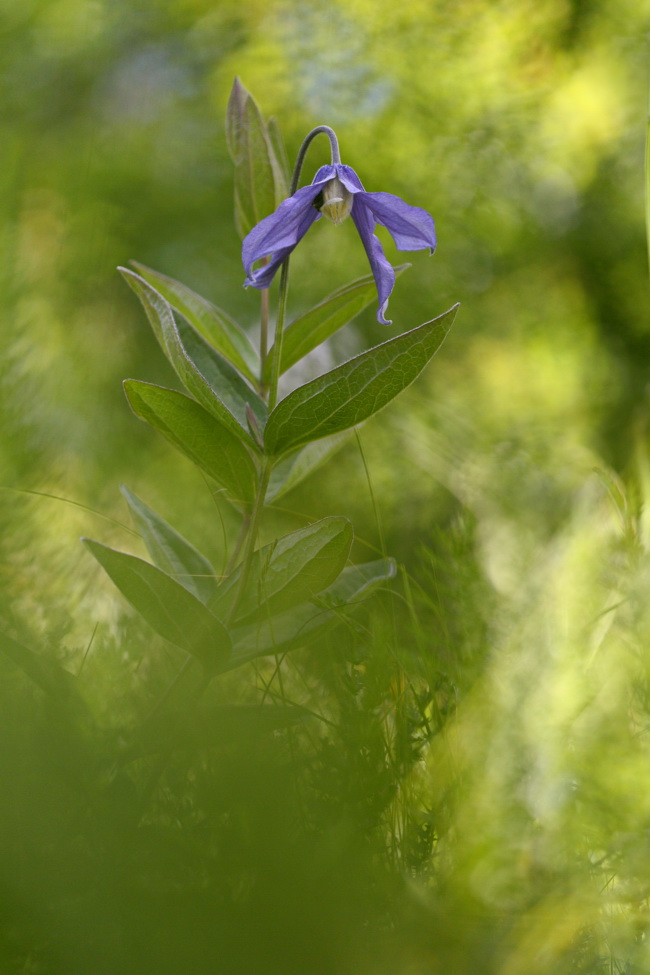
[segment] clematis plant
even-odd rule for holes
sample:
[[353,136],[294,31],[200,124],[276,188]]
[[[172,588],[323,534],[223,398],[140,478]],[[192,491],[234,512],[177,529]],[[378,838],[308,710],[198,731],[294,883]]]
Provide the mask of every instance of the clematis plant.
[[[341,163],[336,135],[328,126],[318,126],[306,138],[298,154],[288,196],[284,149],[276,124],[265,120],[248,91],[236,80],[229,101],[226,128],[228,145],[235,167],[235,218],[242,238],[246,283],[261,291],[259,351],[233,317],[174,279],[140,264],[119,270],[141,301],[161,347],[176,372],[184,392],[128,378],[123,385],[132,410],[192,461],[240,515],[241,527],[223,574],[217,573],[208,558],[132,492],[124,488],[124,496],[151,561],[86,538],[85,543],[132,606],[158,634],[185,654],[184,670],[196,660],[203,670],[202,689],[214,676],[258,657],[302,648],[353,611],[361,599],[396,573],[393,560],[384,558],[359,565],[348,564],[354,530],[343,512],[327,515],[259,548],[260,524],[267,508],[330,457],[348,432],[380,410],[416,378],[442,344],[458,307],[368,350],[278,399],[278,382],[283,373],[379,297],[378,319],[382,323],[397,272],[387,261],[374,231],[377,222],[389,229],[399,249],[435,248],[434,222],[428,213],[386,192],[367,193],[352,168]],[[337,223],[351,215],[369,257],[372,274],[349,282],[285,325],[289,256],[313,222],[325,214]],[[310,185],[297,188],[309,143],[321,132],[329,137],[333,162],[321,168]],[[268,348],[270,317],[269,285],[281,267],[273,344]]]

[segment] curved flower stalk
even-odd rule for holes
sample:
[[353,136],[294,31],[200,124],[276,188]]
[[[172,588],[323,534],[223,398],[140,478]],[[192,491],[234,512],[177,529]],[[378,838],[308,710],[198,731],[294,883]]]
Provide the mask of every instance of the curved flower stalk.
[[[334,161],[318,170],[312,183],[299,189],[251,230],[243,241],[242,257],[246,275],[245,285],[261,289],[268,288],[277,271],[316,220],[324,214],[337,224],[350,215],[356,226],[367,254],[375,281],[379,302],[376,319],[383,324],[390,324],[385,314],[395,280],[395,272],[385,256],[380,242],[374,231],[378,222],[390,232],[398,249],[410,251],[428,248],[432,254],[436,245],[434,220],[426,210],[407,204],[397,196],[386,192],[366,192],[355,171],[349,166]],[[252,265],[265,258],[269,259],[265,265],[254,270]]]

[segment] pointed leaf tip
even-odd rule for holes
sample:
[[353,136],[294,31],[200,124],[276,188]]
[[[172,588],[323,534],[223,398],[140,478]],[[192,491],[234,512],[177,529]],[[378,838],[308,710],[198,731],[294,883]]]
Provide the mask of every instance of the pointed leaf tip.
[[231,650],[231,639],[226,629],[205,605],[174,579],[155,566],[135,556],[116,550],[89,538],[81,538],[83,542],[130,604],[160,636],[199,659],[209,671],[223,665]]

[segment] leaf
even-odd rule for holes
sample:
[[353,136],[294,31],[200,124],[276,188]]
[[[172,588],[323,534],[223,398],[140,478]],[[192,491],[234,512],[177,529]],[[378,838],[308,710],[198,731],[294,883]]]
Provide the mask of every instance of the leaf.
[[236,322],[222,310],[181,283],[136,261],[130,261],[141,277],[154,287],[161,296],[177,311],[223,356],[251,381],[256,383],[259,372],[259,357],[248,337]]
[[11,660],[43,691],[60,705],[77,712],[86,707],[78,692],[74,675],[65,670],[54,660],[47,656],[36,653],[13,638],[4,631],[0,631],[0,651]]
[[264,436],[265,447],[269,454],[278,456],[296,447],[352,427],[377,412],[414,381],[441,345],[454,319],[458,304],[441,316],[375,347],[295,390],[279,403],[269,417]]
[[[234,621],[268,617],[317,594],[332,583],[341,572],[348,557],[353,537],[352,526],[346,518],[330,516],[289,534],[256,551],[252,559],[247,588],[238,605]],[[210,607],[222,620],[229,615],[238,593],[242,569],[241,564],[218,591],[214,599],[210,600]]]
[[[309,311],[288,325],[283,336],[281,373],[284,372],[341,328],[350,322],[366,307],[376,299],[377,293],[373,275],[369,274],[357,279],[338,289]],[[264,378],[267,383],[272,375],[274,357],[276,353],[274,343],[265,364]],[[404,264],[394,269],[397,277],[411,264]]]
[[248,91],[235,79],[228,105],[226,117],[227,144],[235,166],[235,203],[237,230],[243,238],[263,217],[271,213],[286,195],[286,184],[282,160],[277,156],[274,146],[276,134],[271,138],[259,107]]
[[135,556],[115,550],[91,539],[83,538],[82,540],[130,604],[160,636],[199,659],[209,671],[226,663],[231,646],[231,641],[227,631],[209,609],[185,588],[157,567]]
[[174,578],[190,592],[204,603],[216,592],[217,584],[215,570],[207,559],[158,514],[150,508],[125,486],[121,486],[121,491],[128,505],[136,526],[142,537],[153,562],[163,571]]
[[243,140],[242,129],[243,125],[245,100],[249,96],[247,91],[241,83],[238,77],[236,77],[230,94],[226,112],[226,123],[225,130],[227,147],[233,162],[237,163],[241,160]]
[[128,283],[141,300],[155,334],[184,386],[204,407],[241,439],[258,448],[249,431],[245,406],[249,404],[262,430],[266,421],[267,409],[265,403],[234,368],[208,344],[183,317],[176,319],[168,302],[140,276],[125,268],[118,268]]
[[243,444],[229,429],[192,399],[177,391],[127,378],[124,382],[125,393],[133,412],[156,429],[180,451],[228,492],[227,497],[233,503],[244,506],[252,505],[256,492],[257,475],[253,460]]
[[270,117],[267,121],[267,131],[279,172],[279,178],[274,168],[276,197],[276,206],[280,204],[289,195],[290,173],[289,162],[284,142],[279,125],[275,117]]
[[313,600],[301,604],[286,612],[260,623],[238,627],[231,631],[233,643],[233,654],[224,669],[233,669],[259,656],[284,652],[308,645],[351,613],[381,583],[395,576],[396,567],[393,559],[384,559],[346,568],[332,585]]
[[266,503],[276,500],[298,484],[328,460],[342,445],[349,435],[348,430],[327,438],[311,443],[288,454],[273,468],[266,495]]

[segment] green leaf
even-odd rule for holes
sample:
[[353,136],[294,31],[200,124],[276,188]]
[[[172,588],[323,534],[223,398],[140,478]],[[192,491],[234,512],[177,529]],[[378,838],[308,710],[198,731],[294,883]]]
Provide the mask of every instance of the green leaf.
[[277,156],[275,147],[276,133],[271,137],[257,103],[236,78],[229,100],[226,117],[227,144],[235,166],[235,205],[237,229],[243,238],[261,219],[271,213],[287,194],[282,160]]
[[254,462],[243,444],[229,429],[192,399],[179,392],[128,378],[124,383],[125,392],[133,412],[156,429],[179,450],[227,491],[227,498],[234,504],[249,506],[255,500],[257,477]]
[[[373,275],[369,274],[357,279],[338,289],[309,311],[288,325],[283,336],[281,373],[283,373],[307,354],[356,317],[360,312],[378,297]],[[275,349],[273,344],[265,364],[264,380],[268,382],[272,374]],[[411,264],[404,264],[394,269],[397,277]]]
[[441,345],[454,319],[458,304],[435,319],[369,350],[295,390],[279,403],[269,417],[264,436],[265,447],[269,454],[278,456],[301,445],[352,427],[377,412],[414,381]]
[[3,631],[0,631],[0,651],[25,673],[37,686],[60,705],[78,712],[86,707],[78,693],[75,676],[64,669],[54,660],[47,656],[37,653],[25,646]]
[[266,421],[267,409],[265,403],[234,368],[208,344],[183,317],[175,318],[171,306],[154,288],[138,275],[125,268],[118,268],[128,283],[141,300],[155,334],[184,386],[202,405],[237,436],[258,449],[255,441],[249,431],[245,410],[248,403],[262,430]]
[[125,486],[121,486],[121,491],[128,505],[136,526],[142,537],[153,562],[163,571],[174,578],[190,592],[204,603],[216,592],[217,582],[215,570],[207,559],[158,514],[149,507]]
[[286,149],[279,125],[275,117],[270,117],[267,122],[267,131],[275,159],[277,170],[274,166],[274,171],[276,198],[276,207],[289,196],[290,174],[290,167]]
[[351,613],[380,584],[394,577],[396,571],[395,562],[390,558],[345,568],[335,582],[315,599],[301,604],[286,612],[257,624],[241,626],[232,630],[233,654],[223,669],[233,669],[256,657],[288,651],[308,645]]
[[223,356],[231,362],[242,374],[255,383],[259,374],[259,357],[248,337],[236,322],[222,310],[181,283],[136,261],[130,261],[141,277],[156,289],[168,302],[178,312]]
[[245,101],[249,94],[236,76],[230,94],[226,112],[226,123],[225,130],[227,147],[233,162],[238,163],[241,159],[243,143],[243,135],[242,130],[243,126]]
[[82,540],[130,604],[160,636],[199,659],[209,671],[226,663],[231,647],[231,641],[228,632],[208,608],[185,588],[161,570],[140,558],[113,549],[93,540],[86,538]]
[[[353,537],[352,526],[346,518],[331,516],[289,534],[256,551],[252,559],[247,589],[238,605],[234,619],[241,621],[254,618],[265,618],[313,596],[331,584],[341,572],[348,557]],[[237,597],[242,569],[241,564],[221,587],[209,605],[221,619],[228,616]]]
[[272,470],[266,495],[266,503],[276,500],[294,487],[328,460],[338,450],[349,436],[349,431],[345,431],[309,444],[285,456]]

